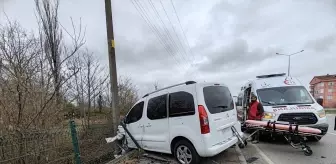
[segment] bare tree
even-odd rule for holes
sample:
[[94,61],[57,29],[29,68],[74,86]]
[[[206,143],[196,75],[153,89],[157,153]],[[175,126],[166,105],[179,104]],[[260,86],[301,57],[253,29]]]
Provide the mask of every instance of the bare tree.
[[[85,81],[87,92],[87,103],[88,103],[87,107],[87,111],[88,115],[87,118],[88,126],[90,123],[90,116],[92,104],[91,105],[92,101],[95,101],[95,99],[98,94],[95,94],[94,91],[95,91],[101,87],[103,83],[107,80],[107,76],[100,78],[99,73],[103,72],[103,68],[99,65],[98,61],[95,60],[92,53],[90,53],[87,51],[84,56],[84,59],[86,71],[86,81]],[[103,81],[103,82],[100,81],[104,80]]]
[[[125,115],[128,111],[134,104],[138,99],[138,90],[136,86],[132,83],[132,79],[128,77],[126,77],[120,76],[118,79],[118,91],[119,103],[118,108],[119,108],[122,115]],[[104,99],[111,107],[111,101],[110,94],[109,92],[105,92]],[[108,81],[106,85],[107,88],[106,91],[110,85],[110,84]]]
[[39,54],[39,48],[37,39],[31,34],[27,34],[23,28],[16,22],[12,22],[8,21],[8,26],[4,26],[0,28],[0,43],[1,65],[1,86],[3,95],[0,100],[0,104],[3,109],[7,114],[5,118],[7,123],[13,125],[14,121],[16,127],[21,127],[27,117],[25,117],[24,112],[29,104],[28,100],[31,95],[34,91],[33,88],[36,88],[36,83],[32,80],[38,76],[38,65],[37,58]]
[[[4,119],[1,123],[1,129],[10,131],[14,130],[20,143],[23,138],[22,133],[30,120],[32,115],[36,114],[36,107],[38,104],[35,100],[39,98],[43,92],[49,92],[39,87],[38,81],[36,81],[41,75],[39,57],[41,51],[39,47],[38,39],[32,34],[27,33],[17,22],[12,22],[8,20],[7,25],[0,27],[0,36],[1,72],[0,80],[1,82],[0,110],[1,110],[1,120]],[[23,154],[23,144],[21,144],[14,150],[19,156]],[[20,163],[25,163],[24,159],[20,159]]]
[[[69,59],[73,57],[76,53],[85,43],[84,39],[84,35],[81,28],[81,23],[79,27],[79,32],[77,32],[75,26],[73,24],[73,34],[71,34],[66,30],[60,28],[60,24],[58,20],[58,14],[59,0],[51,1],[35,0],[36,7],[39,27],[41,54],[40,61],[41,75],[41,84],[49,86],[53,86],[47,89],[53,94],[47,93],[47,98],[41,98],[41,105],[38,112],[34,115],[27,125],[26,129],[38,119],[44,112],[48,105],[50,105],[51,101],[54,100],[56,107],[54,108],[58,111],[49,112],[48,115],[53,114],[59,114],[61,110],[62,106],[63,95],[61,93],[63,84],[75,75],[79,70],[68,69],[63,67],[64,63]],[[63,37],[63,30],[69,35],[72,41],[71,46],[64,44]],[[52,83],[54,85],[49,85]]]
[[158,85],[159,85],[157,81],[154,83],[154,89],[157,90],[158,90]]
[[103,100],[101,92],[98,97],[98,98],[97,102],[99,111],[101,114],[103,107]]
[[[68,63],[69,67],[74,69],[79,67],[81,68],[78,74],[76,74],[72,80],[68,82],[68,87],[70,84],[72,89],[71,92],[73,93],[70,95],[76,99],[80,106],[80,108],[83,112],[82,115],[86,121],[85,122],[86,125],[89,125],[90,121],[90,116],[91,112],[95,109],[95,105],[97,97],[103,93],[104,87],[108,77],[104,72],[104,68],[100,65],[98,60],[95,59],[93,53],[86,50],[84,51],[80,51],[80,55],[73,59]],[[75,85],[74,87],[71,85]]]
[[85,41],[84,42],[85,33],[82,32],[82,27],[80,22],[79,31],[77,32],[72,20],[73,29],[73,33],[71,34],[66,30],[64,29],[69,36],[72,40],[71,48],[68,48],[68,46],[62,45],[63,41],[63,35],[58,18],[59,0],[48,1],[44,0],[35,0],[36,8],[38,15],[39,22],[40,28],[40,33],[43,45],[44,54],[49,63],[49,67],[52,73],[55,92],[56,102],[60,104],[61,94],[62,81],[68,78],[62,78],[61,69],[62,71],[62,64],[70,58],[84,45]]

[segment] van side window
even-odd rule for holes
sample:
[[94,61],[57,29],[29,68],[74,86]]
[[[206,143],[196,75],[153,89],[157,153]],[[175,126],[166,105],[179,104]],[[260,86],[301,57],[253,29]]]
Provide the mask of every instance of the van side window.
[[195,108],[193,95],[189,93],[185,92],[181,91],[183,92],[177,92],[169,94],[169,117],[176,117],[183,116],[194,115],[195,113]]
[[143,100],[142,102],[140,102],[133,107],[128,114],[126,118],[127,124],[133,123],[138,121],[142,118],[144,105],[144,104]]
[[234,109],[234,105],[232,97],[230,92],[228,88],[224,86],[208,86],[203,88],[204,97],[205,103],[210,113],[213,114],[224,112]]
[[152,98],[148,101],[147,113],[147,117],[151,120],[153,120],[167,118],[167,95],[168,94]]

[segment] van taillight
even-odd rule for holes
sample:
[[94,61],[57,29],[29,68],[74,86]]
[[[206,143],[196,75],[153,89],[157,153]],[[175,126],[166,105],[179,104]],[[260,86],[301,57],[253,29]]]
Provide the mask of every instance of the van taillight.
[[210,130],[208,117],[207,113],[204,107],[205,106],[199,105],[198,104],[198,109],[200,122],[201,134],[205,134],[210,133]]

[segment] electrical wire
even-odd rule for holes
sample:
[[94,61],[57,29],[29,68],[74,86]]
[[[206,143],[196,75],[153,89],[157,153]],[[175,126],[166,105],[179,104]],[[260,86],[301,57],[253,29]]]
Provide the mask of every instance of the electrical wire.
[[179,51],[179,47],[177,45],[175,41],[171,35],[169,31],[166,26],[166,25],[163,21],[160,15],[153,4],[151,0],[148,0],[151,7],[152,7],[153,11],[155,11],[157,18],[159,18],[160,21],[163,26],[163,31],[165,31],[167,35],[172,42],[175,47],[177,49],[177,53]]
[[[148,1],[150,6],[151,6],[157,17],[160,21],[163,27],[162,30],[163,34],[165,31],[165,34],[166,38],[170,41],[172,46],[174,46],[174,47],[176,50],[175,56],[179,54],[180,51],[179,48],[178,44],[176,43],[165,24],[162,19],[160,15],[153,4],[151,0]],[[181,59],[186,61],[186,58],[182,55],[181,54]],[[186,70],[189,68],[186,66],[185,70]],[[148,11],[150,10],[149,8]],[[153,19],[154,21],[154,18]]]
[[175,28],[172,23],[170,19],[164,6],[161,0],[160,1],[160,3],[164,11],[166,16],[168,19],[168,20],[170,23],[172,27],[172,29],[173,29],[176,36],[179,41],[181,46],[187,56],[187,53],[183,45],[182,44],[181,40],[179,38]]
[[154,34],[155,34],[159,41],[165,49],[169,55],[171,55],[175,61],[178,65],[176,66],[183,65],[175,58],[174,53],[171,47],[168,45],[167,44],[163,38],[162,35],[156,27],[150,21],[148,17],[145,13],[141,8],[139,4],[134,0],[130,0],[142,18]]
[[[182,42],[179,37],[175,27],[174,26],[171,20],[168,15],[167,11],[164,6],[161,0],[160,1],[160,3],[168,20],[172,28],[173,29],[177,39],[178,39],[182,48],[183,49],[186,56],[185,58],[184,56],[183,56],[186,62],[190,63],[189,69],[188,67],[186,70],[186,74],[193,66],[193,62],[194,61],[190,60],[191,59],[187,57],[188,55],[182,43]],[[195,78],[196,78],[195,76],[195,72],[194,72],[190,75]]]
[[[175,40],[174,40],[167,27],[155,6],[152,1],[153,0],[148,0],[149,4],[152,8],[157,17],[161,23],[162,24],[162,28],[156,26],[151,20],[155,20],[151,15],[149,11],[150,11],[148,7],[147,8],[148,13],[147,11],[146,13],[146,8],[138,1],[134,0],[134,1],[130,0],[148,26],[156,36],[169,55],[171,55],[177,64],[178,67],[180,66],[186,68],[184,69],[179,68],[179,69],[187,71],[186,72],[186,73],[192,68],[194,67],[195,58],[190,47],[190,45],[187,39],[174,5],[171,0],[171,2],[176,16],[178,20],[179,25],[182,31],[184,38],[187,43],[188,48],[190,53],[192,56],[191,63],[186,50],[177,32],[177,31],[169,17],[167,12],[161,0],[160,1],[161,5],[176,36],[176,37],[180,44],[178,45]],[[182,57],[180,58],[185,61],[183,64],[176,58],[178,56]],[[196,70],[192,71],[190,75],[194,77],[195,79],[195,77],[196,72],[194,71]],[[185,56],[180,52],[179,48],[182,48],[184,52]],[[185,66],[186,62],[189,66],[190,67]],[[163,29],[162,31],[160,30]]]
[[[170,0],[172,6],[177,19],[181,30],[183,35],[188,47],[189,51],[193,58],[192,63],[192,67],[194,67],[196,59],[194,54],[192,50],[189,42],[187,38],[184,30],[181,24],[181,22],[178,15],[174,4],[172,0]],[[198,73],[195,74],[199,75]]]

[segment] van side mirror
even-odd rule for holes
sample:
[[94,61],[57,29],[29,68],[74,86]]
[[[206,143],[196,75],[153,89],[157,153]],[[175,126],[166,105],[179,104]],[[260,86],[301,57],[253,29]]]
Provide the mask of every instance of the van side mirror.
[[125,124],[129,123],[128,122],[126,115],[121,121]]
[[317,98],[316,100],[319,105],[323,106],[323,99],[321,98]]

